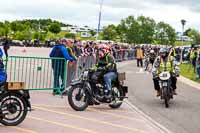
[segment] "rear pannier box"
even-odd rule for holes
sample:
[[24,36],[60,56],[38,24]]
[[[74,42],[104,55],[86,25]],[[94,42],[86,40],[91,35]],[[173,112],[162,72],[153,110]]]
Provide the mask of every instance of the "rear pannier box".
[[6,89],[11,91],[14,90],[12,91],[19,90],[23,90],[25,86],[25,83],[23,82],[7,82],[5,86]]
[[118,73],[118,80],[121,81],[122,81],[126,80],[126,73],[124,72],[122,73]]

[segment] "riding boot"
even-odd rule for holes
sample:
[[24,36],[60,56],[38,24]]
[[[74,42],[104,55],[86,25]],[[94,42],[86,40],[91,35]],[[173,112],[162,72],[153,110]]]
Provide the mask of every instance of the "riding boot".
[[157,97],[160,97],[161,95],[161,91],[159,90],[157,90]]
[[173,90],[173,95],[177,95],[176,89]]
[[111,99],[112,97],[111,91],[107,90],[105,90],[105,98],[107,99]]

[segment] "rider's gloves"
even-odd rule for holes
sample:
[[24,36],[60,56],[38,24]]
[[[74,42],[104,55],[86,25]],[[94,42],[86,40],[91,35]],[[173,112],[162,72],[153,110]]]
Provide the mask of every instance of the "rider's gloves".
[[180,74],[180,70],[179,67],[176,66],[175,69],[175,73],[178,78]]
[[92,71],[97,71],[97,67],[95,65],[91,68],[89,69]]

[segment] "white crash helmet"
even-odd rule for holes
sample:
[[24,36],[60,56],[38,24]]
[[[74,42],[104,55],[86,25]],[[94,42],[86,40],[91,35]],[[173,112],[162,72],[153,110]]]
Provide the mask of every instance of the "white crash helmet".
[[150,50],[150,53],[153,54],[154,52],[154,50]]

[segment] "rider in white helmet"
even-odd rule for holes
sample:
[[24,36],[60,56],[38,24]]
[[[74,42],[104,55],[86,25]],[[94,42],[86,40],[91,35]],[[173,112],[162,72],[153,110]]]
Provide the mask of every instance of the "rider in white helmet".
[[155,62],[156,54],[154,50],[150,50],[150,55],[149,56],[150,62],[152,65],[153,67],[154,60]]

